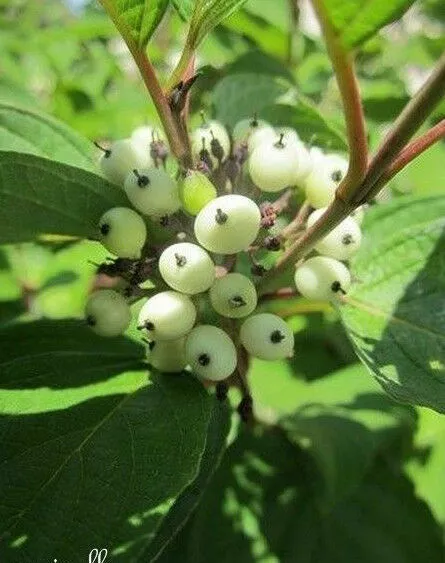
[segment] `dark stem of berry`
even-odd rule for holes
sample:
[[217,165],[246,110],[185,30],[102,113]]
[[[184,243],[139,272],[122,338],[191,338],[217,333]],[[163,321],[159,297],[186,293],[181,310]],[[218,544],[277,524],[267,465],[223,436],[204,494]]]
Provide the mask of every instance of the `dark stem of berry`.
[[354,243],[354,239],[352,235],[350,234],[345,234],[342,239],[342,244],[346,246],[350,245],[350,244]]
[[342,172],[340,170],[336,170],[331,174],[331,178],[334,182],[338,183],[342,180],[343,176]]
[[86,322],[88,326],[92,327],[96,325],[97,324],[96,320],[92,315],[88,315],[86,318]]
[[175,257],[176,263],[178,267],[182,267],[186,265],[187,264],[187,260],[186,257],[177,253],[175,253]]
[[155,328],[155,324],[150,321],[146,321],[144,324],[137,326],[137,330],[142,330],[147,329],[145,330],[153,331]]
[[105,223],[100,226],[100,231],[103,236],[107,236],[109,233],[111,229],[110,225],[106,223]]
[[150,184],[150,180],[147,175],[142,175],[135,169],[133,169],[133,172],[137,179],[137,183],[139,187],[145,187],[149,185]]
[[204,353],[198,357],[198,362],[201,366],[205,367],[209,365],[210,363],[210,357],[208,354]]
[[226,383],[224,382],[219,382],[216,386],[216,396],[218,400],[222,402],[226,400],[227,399],[228,391],[228,387]]
[[154,341],[149,341],[148,343],[148,347],[151,352],[154,348],[156,344],[156,342]]
[[278,141],[277,142],[274,146],[277,148],[285,148],[286,144],[284,142],[284,138],[285,134],[284,133],[280,133],[280,137]]
[[226,223],[228,219],[228,215],[225,213],[219,208],[216,210],[215,221],[220,225],[222,225]]
[[331,290],[335,293],[342,293],[340,294],[346,295],[346,291],[342,288],[340,282],[338,281],[334,281],[331,286]]
[[246,423],[251,422],[253,417],[253,398],[249,395],[245,395],[242,399],[237,408],[237,412],[238,412],[242,421]]
[[237,295],[232,297],[229,300],[229,305],[234,308],[238,308],[242,307],[246,305],[246,302],[241,295]]
[[259,124],[258,119],[258,114],[255,112],[251,121],[250,122],[250,126],[254,128],[257,128]]
[[278,344],[282,342],[285,338],[285,336],[281,331],[277,329],[278,330],[273,331],[270,336],[270,339],[273,344]]
[[112,152],[110,149],[106,149],[99,144],[98,142],[94,141],[94,145],[104,153],[104,157],[107,158],[109,158],[110,157]]

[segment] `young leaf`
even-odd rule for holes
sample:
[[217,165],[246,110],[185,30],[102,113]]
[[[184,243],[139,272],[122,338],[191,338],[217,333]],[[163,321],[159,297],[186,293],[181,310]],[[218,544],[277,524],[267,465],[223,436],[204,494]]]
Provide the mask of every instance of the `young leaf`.
[[387,392],[397,400],[430,407],[440,412],[445,412],[445,397],[443,391],[445,344],[444,296],[445,290],[445,196],[420,199],[404,198],[374,209],[368,214],[365,226],[365,241],[358,254],[352,262],[352,272],[356,282],[346,297],[347,305],[340,307],[343,322],[360,358]]
[[61,163],[32,155],[12,152],[0,151],[0,244],[29,241],[44,235],[66,235],[72,237],[96,237],[96,224],[104,212],[113,206],[128,206],[128,202],[122,190],[94,173]]
[[208,33],[232,13],[244,4],[247,0],[196,0],[187,39],[187,48],[192,51],[195,50]]
[[5,150],[31,154],[47,158],[81,168],[94,171],[95,167],[93,159],[93,147],[91,143],[62,123],[52,118],[21,108],[0,102],[0,150]]
[[169,0],[100,0],[121,34],[126,38],[130,38],[139,48],[145,48],[153,33],[159,24],[168,7]]
[[[87,560],[92,547],[106,548],[113,561],[125,563],[136,560],[146,548],[174,501],[195,478],[199,470],[213,401],[200,384],[188,375],[172,376],[148,375],[146,371],[131,369],[127,361],[129,347],[120,339],[108,344],[110,352],[100,351],[104,363],[95,362],[92,346],[83,335],[84,328],[72,324],[57,345],[59,324],[54,323],[51,342],[47,326],[47,338],[28,349],[22,349],[22,356],[8,363],[8,382],[2,383],[0,394],[0,433],[2,440],[0,479],[2,498],[0,509],[0,560],[75,561]],[[39,337],[38,327],[33,324],[16,330],[23,335]]]
[[341,37],[343,42],[346,46],[351,48],[356,46],[368,39],[384,26],[400,18],[403,14],[414,2],[413,0],[322,0],[330,20],[334,27]]

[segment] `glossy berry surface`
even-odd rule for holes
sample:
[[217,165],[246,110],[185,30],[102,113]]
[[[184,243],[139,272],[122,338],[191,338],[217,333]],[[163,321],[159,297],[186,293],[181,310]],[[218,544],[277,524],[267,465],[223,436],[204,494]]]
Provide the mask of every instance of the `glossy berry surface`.
[[122,187],[127,176],[133,169],[149,167],[152,163],[150,155],[148,151],[133,143],[131,139],[124,139],[113,142],[100,158],[99,165],[105,177],[110,181]]
[[265,360],[270,361],[287,358],[293,356],[294,340],[294,336],[292,331],[285,321],[276,315],[268,313],[260,313],[252,316],[245,320],[240,329],[240,340],[246,350],[253,356]]
[[194,226],[195,235],[199,243],[209,251],[222,254],[234,254],[248,248],[256,238],[260,229],[261,213],[257,205],[253,200],[241,195],[225,195],[217,198],[205,206],[200,212],[196,218]]
[[103,289],[95,292],[90,295],[87,301],[85,309],[85,316],[87,323],[94,332],[99,335],[105,337],[115,337],[124,333],[129,326],[131,319],[131,313],[130,308],[125,298],[120,294],[115,291],[108,289]]
[[255,309],[257,305],[257,293],[253,282],[247,277],[238,273],[230,273],[216,280],[210,289],[209,294],[210,301],[212,306],[217,313],[225,317],[234,318],[242,318],[252,313]]
[[125,181],[124,188],[130,202],[139,212],[154,218],[158,218],[172,214],[179,210],[181,206],[181,202],[179,196],[179,189],[177,183],[161,168],[153,168],[134,170],[130,172]]
[[208,290],[215,278],[215,267],[213,261],[205,250],[197,245],[190,243],[178,243],[168,247],[162,254],[159,260],[159,270],[164,280],[169,286],[178,291],[188,294],[197,294]]
[[187,173],[181,185],[180,194],[181,199],[184,210],[194,216],[195,216],[211,201],[217,197],[217,192],[215,187],[205,174],[199,171],[191,170],[187,172]]
[[166,373],[178,373],[184,370],[187,364],[185,353],[185,337],[176,340],[162,341],[151,341],[148,348],[147,359],[151,366],[160,371]]
[[118,257],[125,258],[135,259],[139,258],[147,237],[147,232],[145,223],[139,214],[131,209],[122,207],[117,207],[111,209],[104,214],[99,221],[98,226],[98,238],[105,248]]
[[208,325],[199,325],[191,331],[186,340],[185,351],[186,349],[186,359],[192,370],[195,373],[201,378],[213,381],[222,381],[231,375],[235,371],[237,360],[237,354],[235,346],[233,342],[226,332],[216,326]]
[[323,256],[317,256],[308,259],[301,265],[296,270],[294,278],[297,290],[305,297],[312,300],[334,300],[340,295],[347,292],[351,284],[351,277],[348,268],[341,262],[335,259]]
[[146,330],[152,340],[175,340],[184,336],[190,332],[196,321],[196,309],[193,303],[189,297],[183,294],[172,291],[166,291],[157,294],[147,300],[140,311],[138,319],[138,328]]
[[[347,260],[353,256],[358,250],[361,244],[362,236],[360,227],[356,221],[351,217],[347,217],[325,237],[318,242],[315,248],[320,254],[339,260]],[[322,208],[313,212],[309,217],[307,223],[309,228],[326,212],[327,208]]]

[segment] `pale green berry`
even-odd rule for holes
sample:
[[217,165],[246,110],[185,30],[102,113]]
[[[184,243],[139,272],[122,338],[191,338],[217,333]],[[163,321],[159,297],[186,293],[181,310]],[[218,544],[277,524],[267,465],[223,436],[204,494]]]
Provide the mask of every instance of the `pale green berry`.
[[256,147],[251,154],[249,160],[249,169],[250,175],[253,181],[262,191],[269,192],[275,192],[280,191],[289,186],[293,183],[295,171],[299,167],[298,154],[295,146],[285,143],[281,137],[271,142],[263,143]]
[[148,169],[133,170],[126,178],[124,188],[127,195],[133,206],[140,212],[154,218],[158,218],[172,214],[179,210],[181,206],[181,202],[179,196],[179,189],[177,183],[162,169],[153,167]]
[[291,357],[293,355],[294,341],[294,336],[292,331],[285,321],[276,315],[268,313],[261,313],[252,316],[245,320],[242,325],[240,331],[240,341],[249,354],[255,357],[265,360],[272,361]]
[[217,192],[215,187],[205,174],[199,171],[193,170],[189,170],[186,175],[181,185],[180,194],[184,210],[193,215],[197,215],[205,205],[217,197]]
[[348,166],[348,162],[343,158],[337,155],[325,155],[317,167],[314,167],[305,181],[305,185],[306,197],[311,206],[318,209],[319,208],[328,206],[335,198],[335,192],[339,184],[346,174]]
[[276,129],[277,136],[279,137],[283,134],[283,142],[289,145],[297,145],[301,144],[301,140],[297,132],[293,128],[289,127],[280,127]]
[[190,294],[197,294],[207,291],[212,284],[215,278],[215,266],[211,258],[205,250],[199,246],[191,243],[177,243],[164,250],[159,260],[159,271],[165,282],[174,289],[183,293]]
[[163,341],[176,340],[184,336],[189,333],[195,324],[197,312],[193,303],[189,297],[181,293],[173,291],[166,291],[157,294],[147,300],[140,311],[138,321],[138,327],[141,329],[146,329],[151,338],[156,341]]
[[[352,255],[356,253],[360,246],[362,238],[361,228],[352,217],[348,217],[316,244],[315,249],[321,254],[339,260],[348,260]],[[326,212],[327,208],[322,208],[314,211],[309,217],[307,221],[308,229]]]
[[262,129],[266,128],[270,130],[273,129],[271,125],[265,121],[254,117],[248,119],[244,119],[238,122],[235,126],[233,130],[233,138],[235,143],[246,143],[249,139],[252,134]]
[[210,289],[209,294],[211,305],[217,313],[223,316],[231,318],[241,318],[249,315],[255,310],[257,303],[257,294],[255,286],[249,278],[239,273],[230,273],[216,280]]
[[127,176],[133,169],[146,168],[151,166],[152,162],[149,151],[142,148],[134,144],[131,139],[124,139],[113,142],[109,149],[105,150],[99,162],[102,172],[107,179],[116,184],[123,186]]
[[233,194],[219,197],[207,204],[200,212],[196,218],[194,226],[195,235],[199,243],[209,251],[222,254],[235,254],[248,248],[256,238],[259,232],[261,220],[261,213],[256,203],[245,196]]
[[189,364],[193,372],[201,378],[213,381],[220,381],[226,379],[235,371],[237,363],[237,354],[235,346],[233,342],[226,332],[219,328],[211,325],[199,325],[193,329],[187,337],[185,346],[187,363]]
[[187,364],[185,356],[185,337],[180,338],[180,339],[168,341],[163,341],[159,340],[150,342],[147,354],[147,358],[152,367],[161,372],[168,373],[178,373],[184,370]]
[[247,143],[248,149],[249,154],[252,154],[254,150],[258,147],[263,144],[271,144],[277,141],[277,133],[273,127],[268,125],[264,125],[257,128],[253,130],[249,136]]
[[312,300],[334,300],[340,295],[347,292],[351,284],[351,277],[348,268],[341,262],[332,258],[321,256],[317,256],[308,259],[296,269],[295,276],[295,282],[297,290],[305,297]]
[[140,258],[142,249],[145,244],[147,236],[147,231],[145,223],[139,214],[131,209],[122,207],[117,207],[111,209],[104,214],[99,221],[98,227],[99,235],[99,239],[103,246],[113,254],[121,258],[126,258],[135,259]]
[[129,326],[131,319],[131,313],[130,308],[125,298],[120,294],[115,291],[109,289],[97,290],[89,296],[85,309],[85,315],[87,323],[96,334],[106,337],[114,337],[123,334]]
[[212,147],[212,141],[217,141],[222,149],[223,157],[224,161],[229,155],[231,150],[231,144],[229,135],[224,125],[216,120],[211,120],[206,122],[191,133],[191,141],[192,151],[196,159],[198,161],[200,152],[204,147],[209,153],[213,164],[216,168],[219,163],[218,158],[213,154]]

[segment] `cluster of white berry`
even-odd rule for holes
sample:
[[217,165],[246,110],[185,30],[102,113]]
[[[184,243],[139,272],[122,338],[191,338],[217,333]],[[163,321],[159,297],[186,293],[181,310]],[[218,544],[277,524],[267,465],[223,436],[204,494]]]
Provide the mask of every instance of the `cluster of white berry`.
[[[167,146],[161,132],[149,127],[138,128],[129,139],[117,141],[104,151],[100,163],[103,174],[111,181],[122,186],[132,207],[119,207],[108,210],[98,221],[98,240],[134,275],[140,265],[150,265],[149,274],[136,279],[136,284],[152,276],[158,277],[163,290],[147,299],[139,313],[138,326],[147,336],[150,363],[160,371],[177,372],[189,366],[195,374],[207,380],[222,381],[235,371],[238,359],[236,343],[243,346],[250,355],[266,360],[276,360],[293,355],[293,332],[279,316],[266,313],[255,313],[258,299],[255,284],[247,275],[231,271],[235,260],[227,267],[227,258],[260,247],[275,251],[284,248],[285,240],[271,234],[278,211],[268,202],[259,203],[264,193],[277,193],[291,187],[306,191],[306,199],[313,210],[307,221],[308,228],[314,224],[334,197],[335,189],[346,172],[347,162],[339,155],[327,154],[315,147],[308,149],[294,130],[287,128],[276,130],[266,122],[253,118],[239,122],[230,136],[224,125],[214,120],[205,122],[191,133],[190,144],[194,160],[193,169],[177,171],[177,181],[166,170]],[[347,218],[316,246],[318,255],[307,260],[296,269],[295,284],[300,294],[311,299],[334,299],[341,292],[347,292],[351,282],[349,271],[342,261],[348,260],[360,245],[361,233],[357,218]],[[112,289],[99,289],[91,295],[86,306],[87,321],[95,332],[104,336],[117,336],[128,328],[131,318],[128,296]],[[152,245],[147,239],[147,220],[168,227],[173,217],[178,217],[190,227],[190,232],[174,232],[170,244]],[[208,324],[201,314],[203,294],[218,318],[219,326]],[[262,275],[264,268],[255,262],[251,274]]]

